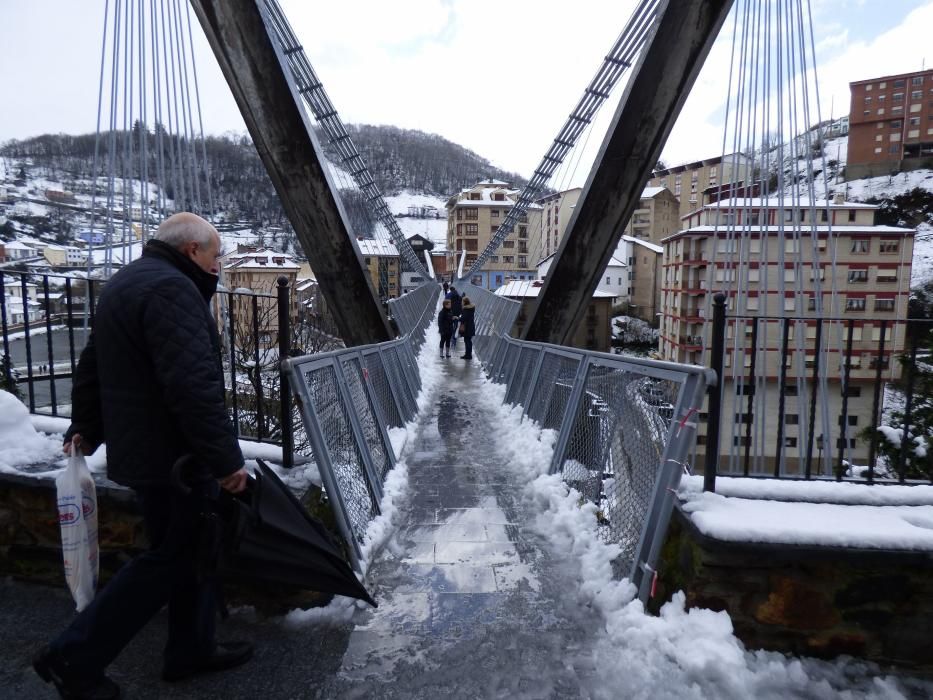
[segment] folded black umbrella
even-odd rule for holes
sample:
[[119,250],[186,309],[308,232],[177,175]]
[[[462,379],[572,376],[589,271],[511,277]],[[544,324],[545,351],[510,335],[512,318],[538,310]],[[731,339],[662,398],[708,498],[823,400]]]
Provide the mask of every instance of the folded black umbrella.
[[[205,560],[221,579],[237,579],[284,584],[305,589],[342,595],[363,600],[376,607],[376,603],[363,586],[322,523],[310,515],[291,491],[262,460],[257,460],[259,469],[248,482],[246,492],[234,495],[222,491],[216,500],[206,499],[200,545],[202,566]],[[185,465],[179,460],[178,470],[184,471]]]

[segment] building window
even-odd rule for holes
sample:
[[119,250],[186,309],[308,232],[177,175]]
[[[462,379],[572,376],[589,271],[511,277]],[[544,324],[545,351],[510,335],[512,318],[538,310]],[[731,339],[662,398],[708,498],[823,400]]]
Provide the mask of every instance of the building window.
[[520,255],[519,257],[518,255],[518,263],[519,267],[527,267],[527,257],[525,256]]
[[861,395],[861,386],[848,386],[845,391],[845,395],[850,398],[859,398]]
[[491,218],[499,218],[499,209],[491,209]]
[[478,235],[478,224],[465,224],[465,235]]
[[851,253],[856,254],[865,254],[869,253],[869,247],[870,241],[867,239],[853,239],[851,245]]
[[848,272],[848,283],[863,283],[868,281],[868,269],[850,269]]
[[903,79],[899,79],[894,81],[893,86],[895,89],[898,88],[903,88],[905,85],[905,80]]
[[866,299],[863,297],[852,298],[854,297],[848,297],[846,300],[846,311],[864,311],[866,307]]
[[918,86],[923,84],[923,76],[916,76],[911,79],[911,85],[914,86]]
[[611,284],[611,280],[610,276],[607,276],[606,279],[606,284],[609,285]]
[[904,100],[904,93],[902,92],[897,92],[893,94],[892,98],[894,102],[903,102]]
[[897,281],[897,269],[886,268],[877,270],[876,279],[878,283],[891,283]]
[[478,219],[478,208],[474,207],[468,207],[464,209],[464,218],[468,220],[473,220]]
[[918,91],[912,91],[911,94],[911,100],[922,100],[923,94],[924,93],[920,90],[916,90]]
[[798,441],[797,437],[785,437],[784,442],[785,447],[792,448],[797,448],[797,441]]
[[503,263],[509,264],[513,264],[514,262],[514,256],[508,255],[507,256],[503,256],[502,261],[503,259]]
[[892,298],[888,299],[876,298],[874,307],[875,311],[893,311],[895,307],[895,299]]
[[471,200],[480,200],[481,198],[481,193],[471,192],[469,198]]
[[515,241],[511,240],[507,240],[503,241],[503,247],[506,248],[514,248],[515,246]]
[[901,149],[898,145],[894,144],[889,147],[889,153],[894,154],[899,154]]
[[527,238],[527,226],[525,225],[520,225],[518,228],[518,232],[519,238]]
[[879,244],[879,252],[882,254],[897,254],[899,250],[899,241],[890,239],[882,239]]

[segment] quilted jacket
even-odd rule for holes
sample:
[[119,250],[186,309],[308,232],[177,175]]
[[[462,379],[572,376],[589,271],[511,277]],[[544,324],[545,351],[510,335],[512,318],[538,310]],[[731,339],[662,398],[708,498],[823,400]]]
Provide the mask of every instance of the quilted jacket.
[[220,342],[208,304],[218,280],[176,250],[160,241],[149,241],[141,257],[113,276],[105,285],[99,301],[89,342],[82,352],[72,388],[72,423],[65,439],[79,432],[86,442],[85,452],[93,451],[102,442],[106,442],[108,476],[115,482],[134,487],[167,483],[172,465],[182,454],[191,453],[219,479],[233,473],[243,465],[243,458],[225,407]]

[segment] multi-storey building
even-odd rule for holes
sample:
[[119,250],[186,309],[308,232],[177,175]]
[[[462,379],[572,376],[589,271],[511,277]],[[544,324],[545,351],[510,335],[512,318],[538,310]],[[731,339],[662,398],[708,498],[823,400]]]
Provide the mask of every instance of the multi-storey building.
[[[721,291],[727,295],[721,454],[744,449],[760,437],[755,447],[768,470],[779,460],[788,471],[801,470],[805,442],[815,445],[838,465],[837,450],[843,449],[847,460],[864,465],[869,447],[856,436],[871,420],[876,376],[880,365],[882,382],[897,378],[900,363],[892,361],[903,349],[913,247],[914,230],[874,225],[875,206],[838,200],[791,208],[775,199],[751,198],[716,202],[688,216],[686,229],[665,239],[662,293],[661,355],[666,359],[709,366],[711,360],[710,295]],[[819,357],[817,392],[824,402],[813,415],[813,371]],[[843,393],[846,359],[849,367],[848,384]],[[812,435],[805,416],[815,415]],[[700,426],[699,443],[705,443],[705,426]],[[779,450],[774,436],[782,436],[782,455]],[[845,423],[840,425],[845,401]]]
[[703,192],[710,188],[716,189],[725,184],[749,184],[752,179],[752,167],[750,161],[741,154],[731,154],[726,156],[709,158],[654,171],[647,187],[665,187],[671,190],[679,203],[679,221],[703,205]]
[[[298,301],[294,291],[298,274],[301,266],[287,254],[263,249],[244,248],[224,257],[221,262],[221,281],[226,289],[232,291],[246,290],[263,294],[255,299],[246,294],[236,294],[231,305],[227,295],[219,294],[214,297],[215,313],[221,332],[228,331],[232,324],[237,337],[238,346],[248,349],[255,346],[256,341],[261,349],[272,347],[277,343],[278,319],[276,294],[278,278],[284,275],[289,281],[291,309],[290,314],[292,323],[297,319]],[[258,329],[258,337],[253,337]]]
[[[469,269],[489,243],[520,194],[520,190],[511,188],[508,183],[489,179],[481,182],[449,198],[446,205],[448,221],[447,244],[447,269],[456,272],[462,255],[466,251],[464,272]],[[532,202],[496,252],[488,258],[483,268],[470,279],[473,284],[494,290],[510,279],[533,280],[536,274],[536,258],[541,256],[536,242],[540,240],[541,206]]]
[[548,195],[537,200],[542,209],[541,215],[542,221],[540,250],[542,259],[546,259],[557,251],[561,240],[583,189],[578,187]]
[[680,229],[680,205],[673,193],[666,187],[646,187],[641,196],[638,208],[634,212],[625,229],[625,234],[634,238],[642,239],[659,245],[661,240]]
[[922,71],[859,81],[850,83],[851,102],[850,107],[846,178],[850,180],[871,176],[887,175],[894,171],[933,167],[933,68]]
[[640,319],[655,327],[659,325],[660,286],[663,255],[663,247],[647,240],[630,236],[623,236],[616,254],[626,261],[627,268],[625,276],[627,285],[623,299],[628,303],[627,314]]

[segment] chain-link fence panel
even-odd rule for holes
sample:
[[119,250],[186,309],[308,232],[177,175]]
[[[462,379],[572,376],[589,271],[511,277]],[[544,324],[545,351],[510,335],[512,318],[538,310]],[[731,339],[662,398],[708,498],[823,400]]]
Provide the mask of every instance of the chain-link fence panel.
[[354,434],[349,411],[353,409],[345,404],[340,388],[336,368],[332,361],[305,371],[303,384],[307,408],[311,410],[311,415],[305,415],[306,423],[310,419],[313,425],[305,425],[322,444],[314,446],[325,490],[336,511],[345,538],[359,557],[359,548],[369,523],[380,512],[376,494],[367,474],[362,449]]
[[374,402],[371,392],[367,390],[368,372],[361,364],[359,356],[345,356],[341,359],[343,372],[346,379],[351,402],[357,416],[380,491],[388,473],[393,466],[392,451],[384,426],[380,419],[380,413]]
[[524,402],[541,352],[537,346],[522,346],[516,367],[508,386],[506,400],[507,404],[520,404]]
[[405,423],[401,415],[399,406],[395,396],[385,367],[378,349],[374,349],[363,353],[363,365],[366,370],[370,387],[378,402],[381,414],[385,420],[387,427],[402,427]]
[[577,369],[580,364],[580,356],[565,354],[559,354],[553,351],[546,351],[533,389],[532,398],[525,414],[546,429],[559,429],[573,386]]
[[417,412],[416,394],[408,380],[397,352],[394,348],[389,347],[382,350],[382,356],[388,379],[395,388],[399,403],[399,410],[404,423],[412,420]]

